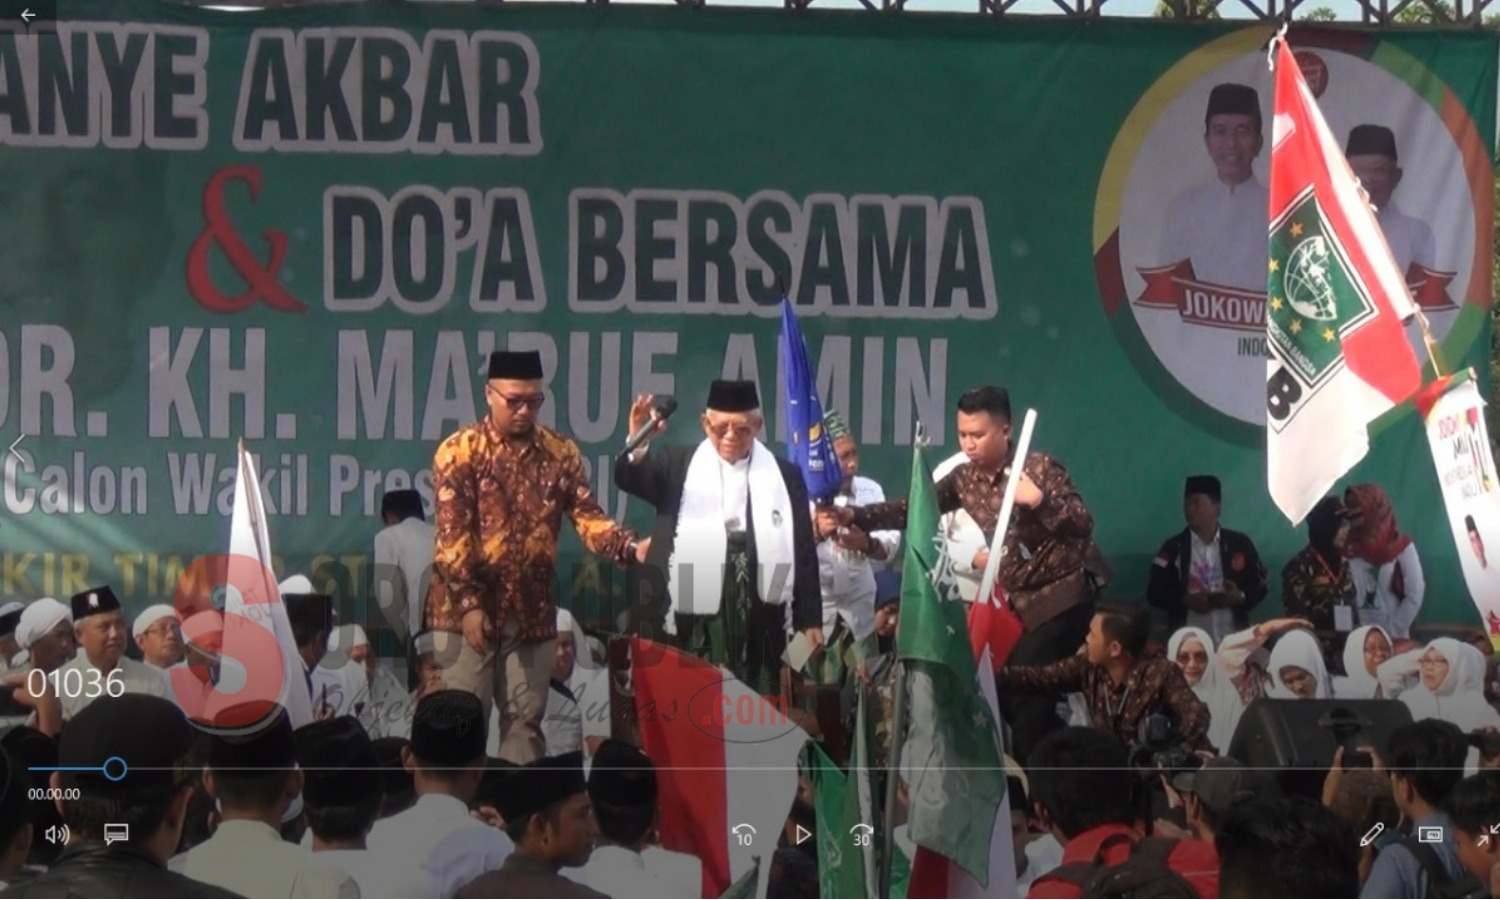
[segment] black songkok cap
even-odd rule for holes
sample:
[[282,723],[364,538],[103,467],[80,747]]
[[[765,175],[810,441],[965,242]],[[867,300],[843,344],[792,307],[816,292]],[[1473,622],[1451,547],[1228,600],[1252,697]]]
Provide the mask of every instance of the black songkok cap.
[[453,767],[469,765],[484,756],[486,740],[484,710],[477,696],[471,692],[458,690],[440,690],[426,696],[419,701],[414,714],[411,736],[411,748],[414,755],[425,764],[436,767]]
[[494,351],[489,358],[488,379],[522,380],[543,380],[542,364],[540,353],[536,351]]
[[758,409],[760,405],[757,388],[753,381],[740,381],[714,380],[711,384],[708,395],[707,408],[715,411],[732,413],[745,412]]
[[225,710],[224,722],[257,721],[251,728],[209,732],[208,762],[209,768],[242,774],[258,774],[294,768],[297,762],[297,750],[295,737],[286,709],[273,705],[265,715],[239,714],[239,709]]
[[308,805],[319,807],[347,805],[371,796],[378,796],[383,788],[373,743],[363,726],[353,716],[343,716],[326,721],[308,724],[295,732],[297,762],[304,771],[303,799]]
[[123,788],[174,784],[185,778],[197,734],[180,708],[171,701],[145,694],[128,693],[118,697],[102,697],[93,701],[69,721],[61,736],[57,759],[66,783],[94,792]]
[[1262,117],[1258,94],[1254,88],[1233,82],[1216,85],[1211,91],[1205,118],[1205,124],[1216,115],[1231,114],[1245,115],[1253,118],[1258,133],[1262,128]]
[[1185,483],[1184,498],[1197,494],[1208,496],[1216,503],[1222,502],[1222,491],[1220,479],[1210,475],[1194,475],[1187,478]]
[[403,519],[412,517],[425,518],[425,513],[421,496],[419,492],[411,489],[386,492],[382,499],[381,516],[395,514]]
[[654,763],[642,750],[629,744],[611,739],[602,742],[595,754],[588,778],[588,793],[592,801],[622,808],[633,808],[655,806],[658,795],[658,782]]
[[1386,127],[1372,124],[1361,124],[1351,130],[1346,146],[1346,156],[1363,155],[1382,155],[1394,161],[1398,160],[1395,137],[1392,130]]
[[121,603],[109,585],[102,585],[74,595],[71,599],[71,608],[75,624],[88,616],[110,612],[121,609]]
[[578,794],[586,793],[587,789],[582,766],[582,753],[577,751],[559,756],[544,757],[514,771],[506,781],[498,810],[507,824],[523,820],[546,809],[553,804]]

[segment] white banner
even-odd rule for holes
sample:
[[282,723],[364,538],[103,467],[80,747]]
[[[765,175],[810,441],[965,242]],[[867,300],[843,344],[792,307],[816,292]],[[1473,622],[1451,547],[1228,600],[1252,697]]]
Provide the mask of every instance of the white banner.
[[1426,426],[1435,466],[1467,586],[1491,641],[1500,653],[1500,486],[1485,424],[1484,403],[1472,378],[1465,378],[1445,392],[1426,414]]

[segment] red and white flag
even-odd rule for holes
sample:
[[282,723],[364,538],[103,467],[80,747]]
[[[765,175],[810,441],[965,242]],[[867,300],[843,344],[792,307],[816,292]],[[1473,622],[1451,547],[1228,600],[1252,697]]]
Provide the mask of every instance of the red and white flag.
[[1272,358],[1267,362],[1268,489],[1275,503],[1294,524],[1299,523],[1336,482],[1368,453],[1368,424],[1413,395],[1421,385],[1421,370],[1401,325],[1415,312],[1408,289],[1370,206],[1317,105],[1284,38],[1275,40],[1275,109],[1270,177],[1267,336]]
[[769,873],[772,857],[798,790],[799,755],[809,736],[789,718],[779,700],[759,694],[724,670],[669,646],[634,637],[631,641],[631,673],[642,748],[658,768],[660,835],[665,849],[691,854],[703,861],[704,897],[718,897],[760,859],[761,871]]

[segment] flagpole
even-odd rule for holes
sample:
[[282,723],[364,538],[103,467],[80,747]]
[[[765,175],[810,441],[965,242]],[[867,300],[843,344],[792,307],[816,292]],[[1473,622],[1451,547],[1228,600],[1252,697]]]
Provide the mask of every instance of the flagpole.
[[1434,370],[1434,376],[1440,378],[1445,375],[1442,363],[1439,345],[1425,316],[1417,305],[1413,302],[1414,312],[1414,317],[1423,335],[1424,343]]
[[879,888],[876,897],[888,897],[890,893],[894,847],[895,817],[901,754],[904,742],[907,711],[906,665],[898,660],[893,664],[897,667],[895,674],[896,684],[893,715],[892,746],[888,767],[882,827],[882,852],[879,864]]
[[[892,744],[886,779],[882,828],[882,851],[879,863],[879,880],[877,897],[889,897],[892,875],[896,803],[900,776],[900,760],[905,738],[907,710],[907,668],[898,655],[895,661],[895,693],[892,720]],[[929,444],[927,432],[919,419],[914,436],[914,443],[919,449]]]
[[1037,416],[1035,409],[1028,409],[1024,417],[1020,435],[1016,443],[999,513],[987,560],[975,602],[990,602],[998,575],[998,568],[1003,552],[1004,537],[1013,514],[1020,473],[1024,472],[1024,462],[1028,453]]

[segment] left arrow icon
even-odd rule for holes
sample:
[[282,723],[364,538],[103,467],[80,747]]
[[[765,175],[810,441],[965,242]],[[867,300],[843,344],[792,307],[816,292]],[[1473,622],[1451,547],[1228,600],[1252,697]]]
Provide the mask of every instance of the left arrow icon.
[[16,450],[17,445],[24,439],[25,435],[23,433],[13,441],[9,448],[9,452],[19,460],[22,458]]
[[30,20],[35,17],[35,13],[31,12],[28,8],[21,13],[21,18],[29,24]]

